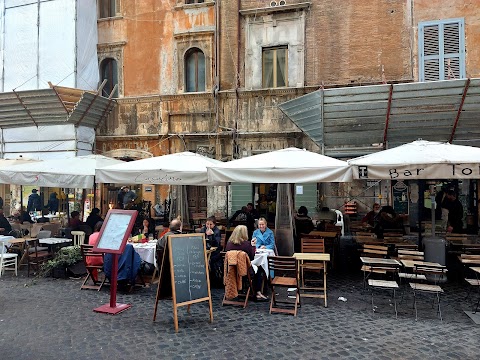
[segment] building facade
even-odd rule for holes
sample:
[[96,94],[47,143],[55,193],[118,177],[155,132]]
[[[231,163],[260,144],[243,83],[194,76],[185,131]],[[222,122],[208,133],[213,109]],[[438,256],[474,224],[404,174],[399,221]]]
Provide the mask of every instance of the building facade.
[[[338,88],[339,92],[352,87],[480,77],[479,32],[480,21],[476,15],[477,1],[383,0],[344,1],[260,0],[217,1],[209,0],[178,0],[166,2],[157,0],[134,2],[123,0],[98,0],[99,63],[102,77],[109,80],[110,91],[117,85],[118,106],[97,133],[97,150],[106,155],[129,158],[138,158],[188,150],[227,160],[291,146],[301,147],[314,151],[335,154],[326,144],[334,144],[334,150],[346,147],[355,139],[337,123],[323,129],[320,141],[279,109],[280,104],[324,88]],[[389,190],[380,184],[367,192],[364,185],[333,185],[329,201],[323,196],[326,191],[315,184],[304,184],[304,194],[297,194],[298,202],[315,208],[324,204],[338,209],[345,201],[362,193],[366,196],[361,205],[365,210],[373,198],[388,196]],[[205,209],[209,213],[227,210],[226,188],[212,188],[207,190],[191,189],[191,207],[197,211]],[[266,193],[268,186],[260,184],[256,186],[236,184],[231,186],[229,205],[234,209]],[[373,144],[356,144],[355,155],[370,152]],[[155,202],[161,202],[167,195],[166,188],[156,187]],[[413,134],[401,139],[404,143],[414,140]],[[364,115],[352,114],[360,122]],[[330,99],[336,104],[340,97]]]

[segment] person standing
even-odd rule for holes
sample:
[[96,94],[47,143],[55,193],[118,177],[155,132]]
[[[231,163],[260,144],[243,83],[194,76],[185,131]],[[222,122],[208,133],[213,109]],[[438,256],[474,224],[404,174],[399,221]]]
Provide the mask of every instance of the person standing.
[[123,190],[125,193],[123,199],[123,208],[125,209],[129,208],[128,207],[137,197],[136,193],[133,191],[128,187],[124,187],[124,190]]
[[49,199],[47,206],[48,210],[49,208],[50,213],[55,214],[57,211],[58,213],[59,205],[59,201],[57,197],[57,193],[55,192],[54,192],[50,194]]
[[444,208],[448,210],[448,217],[447,232],[458,233],[463,233],[463,207],[459,200],[458,201],[457,194],[452,190],[448,190],[446,193],[445,198],[441,205],[443,209]]
[[39,194],[37,192],[39,191],[36,189],[32,189],[32,193],[29,195],[27,207],[27,212],[33,211],[37,211],[42,210],[43,207],[41,203],[41,198]]

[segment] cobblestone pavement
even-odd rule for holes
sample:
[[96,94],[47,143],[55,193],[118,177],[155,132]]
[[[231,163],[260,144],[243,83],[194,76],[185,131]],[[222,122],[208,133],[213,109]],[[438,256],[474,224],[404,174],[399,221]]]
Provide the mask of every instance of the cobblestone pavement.
[[[438,319],[429,298],[420,298],[419,319],[416,323],[411,294],[407,290],[399,308],[398,320],[394,315],[394,310],[387,294],[375,293],[376,313],[371,312],[370,293],[363,289],[361,274],[347,275],[335,274],[329,277],[329,308],[322,307],[323,300],[304,299],[297,317],[282,314],[268,315],[268,303],[250,303],[247,308],[221,306],[222,289],[212,289],[214,316],[213,325],[208,322],[208,303],[192,305],[190,315],[185,308],[179,308],[179,333],[174,333],[171,301],[160,301],[157,322],[152,322],[156,286],[141,288],[128,295],[118,294],[117,302],[133,304],[132,308],[116,316],[94,313],[92,309],[109,301],[109,287],[104,287],[101,292],[80,289],[81,280],[41,279],[34,283],[22,273],[16,278],[9,272],[0,278],[0,359],[187,359],[332,359],[479,359],[480,328],[462,310],[471,309],[471,301],[476,299],[476,294],[466,301],[466,286],[456,282],[444,284],[445,294],[442,300],[443,322]],[[346,302],[338,300],[339,295],[348,298]]]

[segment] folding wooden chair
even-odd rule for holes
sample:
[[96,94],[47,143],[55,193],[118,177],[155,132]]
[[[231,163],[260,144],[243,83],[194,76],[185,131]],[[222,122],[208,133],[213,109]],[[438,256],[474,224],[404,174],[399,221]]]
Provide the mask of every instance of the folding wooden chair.
[[[399,287],[398,283],[394,280],[382,280],[368,279],[368,284],[371,290],[371,297],[372,311],[375,312],[374,299],[374,290],[383,290],[392,291],[395,313],[395,318],[397,318],[396,291]],[[385,272],[391,273],[394,275],[393,277],[395,280],[395,274],[397,274],[399,269],[399,265],[389,264],[384,264],[380,266],[378,265],[374,265],[370,266],[372,273],[376,270],[386,271]]]
[[[105,282],[108,279],[104,276],[102,281],[94,279],[98,276],[98,272],[103,270],[103,253],[93,252],[93,245],[83,244],[81,246],[81,252],[82,256],[87,272],[85,279],[81,286],[81,289],[91,289],[95,290],[100,291]],[[94,259],[99,259],[102,258],[102,265],[87,265],[88,261]],[[93,285],[87,285],[87,283],[90,279],[93,283]]]
[[416,322],[418,320],[417,299],[417,293],[435,294],[437,303],[437,313],[439,316],[441,321],[443,321],[440,304],[440,294],[444,292],[442,288],[437,284],[439,280],[443,279],[447,271],[445,267],[441,265],[440,266],[420,264],[416,264],[414,270],[414,274],[422,274],[426,276],[427,280],[432,282],[435,284],[414,283],[410,283],[410,287],[412,288],[414,297],[415,318]]
[[27,239],[26,242],[27,264],[27,277],[29,277],[31,268],[35,269],[39,271],[41,265],[47,261],[53,258],[53,254],[48,250],[40,250],[39,243],[39,239]]
[[[304,260],[300,260],[298,265],[299,269],[300,277],[300,282],[301,290],[308,291],[312,291],[319,290],[324,291],[324,295],[325,307],[327,307],[326,286],[326,280],[327,270],[325,267],[324,262],[317,261],[315,262]],[[323,238],[317,239],[301,238],[301,253],[325,253],[325,247]],[[324,285],[320,287],[310,286],[306,286],[305,271],[317,272],[320,273],[323,271],[323,280],[307,280],[310,282],[320,282]],[[303,296],[313,296],[313,294],[308,294],[304,293]],[[315,297],[321,297],[316,295]]]
[[[231,299],[227,299],[227,291],[225,290],[224,296],[222,302],[222,306],[227,305],[236,305],[243,306],[243,308],[247,308],[249,298],[253,299],[255,295],[255,291],[254,291],[252,279],[250,273],[250,261],[247,256],[249,267],[247,271],[247,275],[242,277],[242,289],[247,289],[246,293],[239,292],[237,298],[235,298],[239,300]],[[224,262],[226,261],[226,256],[227,252],[221,252],[222,257]],[[225,268],[230,271],[228,263]],[[228,276],[228,274],[225,275]]]
[[[300,299],[300,294],[297,275],[298,273],[298,264],[295,258],[282,256],[269,256],[268,261],[269,271],[273,276],[270,281],[270,285],[272,289],[272,293],[270,307],[270,314],[275,312],[291,314],[296,316],[297,312],[297,307],[301,306]],[[285,288],[287,294],[289,289],[293,288],[295,292],[294,302],[286,300],[281,300],[277,299],[277,295],[276,288]],[[279,303],[285,307],[278,307]],[[293,307],[293,309],[286,307]]]

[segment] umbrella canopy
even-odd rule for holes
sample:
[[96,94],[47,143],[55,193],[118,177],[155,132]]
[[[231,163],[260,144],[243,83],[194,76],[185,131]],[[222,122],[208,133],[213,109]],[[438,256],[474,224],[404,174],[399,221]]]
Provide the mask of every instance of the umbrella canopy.
[[346,162],[326,156],[296,148],[287,148],[244,158],[217,165],[211,165],[208,169],[208,177],[210,181],[253,183],[304,183],[327,182],[348,182],[352,180],[352,175],[351,170]]
[[65,159],[54,159],[48,160],[9,166],[8,168],[0,167],[0,179],[5,183],[20,185],[35,185],[49,187],[91,188],[92,188],[94,183],[95,169],[124,162],[119,160],[99,155],[87,155]]
[[190,152],[177,153],[133,161],[98,169],[96,173],[96,181],[106,183],[124,183],[147,184],[188,185],[214,185],[207,180],[207,165],[218,165],[222,164],[221,162],[201,155]]
[[476,179],[480,178],[480,148],[467,146],[455,145],[448,143],[432,142],[421,140],[376,153],[367,155],[350,160],[348,163],[355,167],[353,172],[356,179],[396,179],[400,180],[411,179]]

